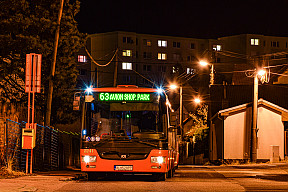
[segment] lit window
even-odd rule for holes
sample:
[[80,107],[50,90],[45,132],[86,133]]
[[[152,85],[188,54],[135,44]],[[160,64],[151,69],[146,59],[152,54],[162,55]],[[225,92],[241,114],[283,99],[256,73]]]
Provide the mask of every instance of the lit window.
[[259,45],[259,39],[251,39],[251,45]]
[[87,56],[82,55],[78,55],[78,62],[87,62],[86,57]]
[[123,56],[127,56],[128,57],[132,56],[132,51],[130,50],[123,50]]
[[132,63],[123,62],[122,65],[122,69],[125,70],[132,70]]
[[167,58],[167,54],[165,53],[158,53],[158,60],[166,60]]
[[216,51],[222,51],[222,46],[220,45],[213,45],[213,50]]
[[158,40],[158,47],[167,47],[167,41],[163,40]]
[[172,73],[177,73],[179,70],[179,68],[174,66],[172,68]]
[[191,68],[187,68],[187,74],[195,74],[195,69]]
[[151,46],[152,44],[151,40],[145,39],[143,41],[145,46]]

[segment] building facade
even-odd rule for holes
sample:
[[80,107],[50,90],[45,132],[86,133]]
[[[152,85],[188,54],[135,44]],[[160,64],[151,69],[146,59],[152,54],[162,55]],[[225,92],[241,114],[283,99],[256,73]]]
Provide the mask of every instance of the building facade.
[[[273,66],[277,65],[277,67],[269,68],[271,73],[270,80],[275,84],[288,84],[287,75],[287,65],[282,65],[287,63],[288,55],[288,37],[278,37],[253,34],[245,34],[223,37],[216,39],[202,39],[156,35],[142,34],[131,32],[116,31],[89,35],[87,42],[87,52],[84,51],[78,54],[80,84],[77,86],[83,86],[84,81],[86,86],[92,85],[96,87],[113,86],[119,84],[132,84],[145,87],[158,86],[162,85],[176,78],[181,81],[192,80],[193,84],[204,86],[209,83],[209,67],[204,68],[199,66],[199,60],[206,60],[209,64],[214,66],[215,80],[215,84],[231,84],[238,85],[253,84],[253,79],[247,77],[245,71],[257,68]],[[198,77],[194,80],[190,77],[195,75]]]
[[[199,67],[199,60],[206,57],[208,53],[214,50],[222,51],[222,46],[221,41],[217,40],[201,39],[178,37],[163,36],[157,35],[141,34],[130,32],[122,32],[118,31],[116,32],[94,34],[89,36],[87,42],[87,49],[94,61],[84,53],[83,55],[86,59],[79,62],[79,66],[91,66],[87,68],[89,69],[91,74],[90,80],[93,85],[98,87],[111,86],[119,84],[132,84],[140,86],[149,87],[157,85],[162,85],[175,77],[180,77],[185,81],[191,76],[196,74]],[[107,64],[111,60],[110,64],[104,67],[100,66]]]

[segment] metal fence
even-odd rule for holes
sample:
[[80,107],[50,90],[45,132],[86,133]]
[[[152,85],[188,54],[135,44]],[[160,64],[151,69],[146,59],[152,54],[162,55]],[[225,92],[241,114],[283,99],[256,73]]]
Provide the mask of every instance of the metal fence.
[[[25,126],[26,122],[16,122],[6,118],[2,132],[0,140],[2,144],[0,142],[0,165],[13,166],[13,169],[20,170],[26,170],[27,154],[28,156],[28,165],[30,165],[31,150],[28,150],[28,154],[26,149],[22,149],[22,130]],[[47,127],[42,126],[37,124],[36,129],[36,142],[35,147],[33,150],[33,170],[43,171],[48,170],[54,170],[58,169],[59,161],[59,152],[58,148],[59,142],[59,132],[53,128]]]

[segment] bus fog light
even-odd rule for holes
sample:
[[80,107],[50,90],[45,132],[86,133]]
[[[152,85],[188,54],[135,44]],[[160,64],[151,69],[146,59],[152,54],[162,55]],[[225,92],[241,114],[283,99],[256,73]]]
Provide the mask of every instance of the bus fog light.
[[161,169],[161,166],[151,166],[152,169]]

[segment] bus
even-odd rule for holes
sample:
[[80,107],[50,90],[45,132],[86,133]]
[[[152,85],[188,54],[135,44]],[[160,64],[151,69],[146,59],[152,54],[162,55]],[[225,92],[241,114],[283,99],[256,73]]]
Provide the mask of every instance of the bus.
[[116,87],[90,88],[83,93],[82,110],[82,124],[80,153],[81,171],[87,173],[89,180],[95,179],[112,175],[124,174],[133,175],[148,175],[155,180],[164,180],[173,176],[175,170],[178,166],[179,156],[177,137],[177,128],[171,119],[172,108],[164,91],[160,89],[148,88],[142,88],[132,85],[119,85]]

